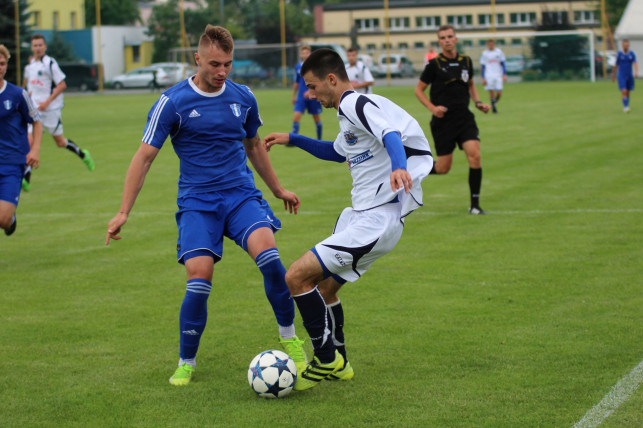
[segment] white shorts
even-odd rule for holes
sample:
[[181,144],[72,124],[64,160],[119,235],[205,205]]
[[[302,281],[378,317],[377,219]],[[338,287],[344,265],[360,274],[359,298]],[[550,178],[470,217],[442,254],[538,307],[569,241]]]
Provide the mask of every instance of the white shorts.
[[[45,129],[53,136],[63,135],[63,126],[61,118],[61,109],[56,109],[52,110],[40,111],[40,119],[44,129]],[[28,132],[31,133],[33,132],[33,125],[28,123]]]
[[503,77],[502,75],[498,76],[492,76],[494,75],[486,77],[486,81],[485,90],[494,90],[501,91],[503,88]]
[[339,217],[332,235],[315,246],[314,251],[325,271],[351,282],[355,281],[368,270],[375,260],[391,251],[400,239],[403,229],[403,224],[401,220],[401,208],[400,203],[391,203],[376,208],[364,211],[355,211],[351,208],[345,208]]

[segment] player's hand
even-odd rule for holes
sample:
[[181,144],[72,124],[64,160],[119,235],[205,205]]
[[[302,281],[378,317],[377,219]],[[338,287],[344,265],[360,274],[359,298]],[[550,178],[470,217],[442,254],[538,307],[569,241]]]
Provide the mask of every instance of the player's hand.
[[504,82],[506,83],[508,78],[509,77],[505,74],[504,76],[503,74],[503,82]]
[[391,173],[390,178],[391,187],[394,192],[400,189],[404,188],[406,194],[412,189],[412,179],[410,173],[404,169],[398,168]]
[[49,104],[49,102],[48,101],[44,101],[40,103],[39,102],[38,110],[40,111],[44,111],[48,108]]
[[105,243],[106,247],[109,243],[110,239],[119,240],[122,238],[118,235],[121,231],[122,226],[127,222],[128,216],[126,213],[120,212],[108,223],[108,227],[107,234]]
[[432,111],[433,115],[437,117],[438,118],[443,118],[445,114],[448,110],[448,108],[444,106],[435,106],[435,107]]
[[476,108],[486,114],[490,110],[491,106],[487,104],[486,104],[481,103],[476,105]]
[[283,200],[284,204],[284,209],[289,211],[291,213],[298,214],[298,209],[300,205],[300,201],[297,195],[294,193],[284,189],[282,189],[279,194],[275,194],[276,197]]
[[26,164],[33,167],[36,170],[39,166],[39,152],[35,152],[32,150],[27,154],[26,159]]
[[288,133],[271,133],[264,137],[263,141],[264,147],[266,151],[270,151],[270,149],[273,145],[277,144],[288,145],[290,138]]
[[482,78],[482,85],[485,86],[487,85],[486,80],[485,78]]

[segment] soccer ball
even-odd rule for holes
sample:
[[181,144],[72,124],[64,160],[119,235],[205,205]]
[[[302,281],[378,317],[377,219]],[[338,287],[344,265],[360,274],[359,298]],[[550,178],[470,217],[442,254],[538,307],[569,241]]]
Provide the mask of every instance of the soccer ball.
[[289,394],[292,390],[297,377],[297,369],[293,360],[284,352],[277,350],[267,350],[257,355],[250,364],[248,371],[248,380],[251,387],[259,396],[266,398],[280,398]]

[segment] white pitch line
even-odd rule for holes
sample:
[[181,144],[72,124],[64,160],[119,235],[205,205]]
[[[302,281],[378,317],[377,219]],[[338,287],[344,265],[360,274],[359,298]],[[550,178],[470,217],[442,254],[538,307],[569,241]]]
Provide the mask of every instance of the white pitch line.
[[606,396],[596,405],[585,414],[583,418],[574,425],[574,428],[592,428],[598,426],[607,418],[622,404],[628,400],[630,396],[634,393],[643,381],[643,361],[641,361],[632,371],[619,380]]

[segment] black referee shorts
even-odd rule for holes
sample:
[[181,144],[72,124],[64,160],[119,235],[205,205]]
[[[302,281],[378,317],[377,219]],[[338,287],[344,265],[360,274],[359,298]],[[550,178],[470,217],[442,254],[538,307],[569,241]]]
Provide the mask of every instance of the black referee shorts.
[[430,124],[431,130],[435,145],[437,156],[449,155],[455,150],[456,144],[461,151],[463,143],[470,140],[480,140],[479,133],[473,114],[470,113],[459,117],[448,117],[448,112],[445,117],[441,118],[433,117]]

